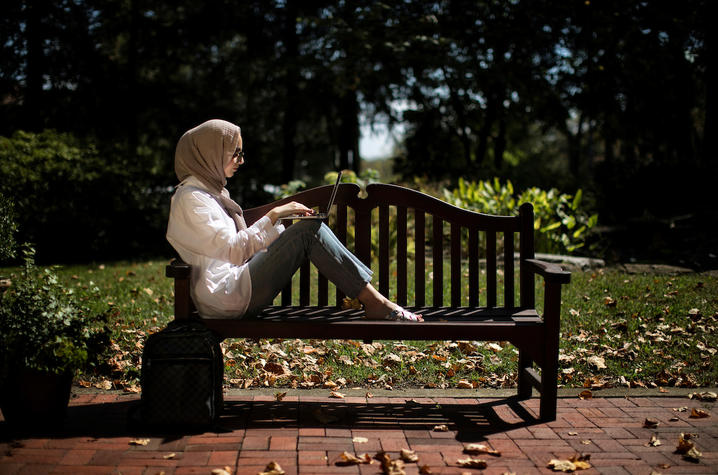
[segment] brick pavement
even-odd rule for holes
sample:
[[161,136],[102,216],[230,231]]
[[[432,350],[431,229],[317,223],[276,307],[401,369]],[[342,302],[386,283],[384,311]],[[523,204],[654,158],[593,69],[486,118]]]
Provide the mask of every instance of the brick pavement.
[[[433,474],[483,473],[490,474],[517,474],[552,473],[545,465],[552,458],[567,458],[576,454],[590,454],[591,468],[580,473],[631,474],[685,474],[718,473],[718,414],[714,414],[715,404],[681,397],[607,397],[582,400],[574,396],[559,398],[557,421],[540,424],[536,419],[538,398],[520,402],[511,398],[481,397],[447,397],[438,392],[436,397],[348,397],[340,400],[306,394],[298,391],[277,402],[271,395],[255,395],[251,392],[226,396],[225,411],[218,430],[192,434],[152,434],[127,425],[129,409],[137,404],[137,396],[108,393],[89,393],[74,395],[64,427],[53,433],[30,427],[25,434],[11,433],[5,423],[0,421],[0,474],[80,474],[84,473],[167,474],[211,473],[213,469],[228,467],[231,474],[257,474],[274,460],[289,474],[380,474],[380,464],[341,466],[335,464],[342,452],[373,455],[383,450],[396,459],[403,448],[417,451],[419,463],[406,463],[406,474],[419,474],[419,466],[427,466]],[[501,452],[501,456],[480,456],[488,462],[485,471],[458,467],[457,459],[469,457],[461,452],[468,443],[482,443]],[[688,461],[675,451],[680,432],[697,434],[696,445],[703,454],[699,462]],[[691,408],[706,409],[712,416],[701,420],[689,417]],[[650,417],[660,421],[655,429],[643,428],[644,420]],[[149,438],[147,445],[130,445],[130,440]],[[434,431],[435,425],[447,424],[449,432]],[[653,434],[662,445],[649,446]],[[688,407],[684,413],[673,408]]]

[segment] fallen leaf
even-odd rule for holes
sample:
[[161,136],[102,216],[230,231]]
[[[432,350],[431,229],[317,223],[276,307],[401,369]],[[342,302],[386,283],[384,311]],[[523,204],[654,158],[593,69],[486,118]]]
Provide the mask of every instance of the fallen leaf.
[[457,462],[458,465],[465,468],[476,468],[481,470],[486,469],[488,465],[486,461],[482,459],[476,459],[471,457],[464,459],[458,459]]
[[365,453],[359,456],[358,457],[345,451],[341,454],[340,454],[339,458],[335,463],[335,465],[343,466],[363,464],[371,464],[372,462],[371,456]]
[[334,398],[338,398],[342,399],[345,398],[345,394],[335,391],[331,391],[330,396],[328,397]]
[[278,392],[276,393],[275,394],[275,399],[278,401],[282,401],[287,394],[287,392],[282,392],[284,393]]
[[176,453],[169,453],[171,454],[164,455],[163,458],[167,460],[172,459],[175,457],[176,457]]
[[615,307],[617,303],[615,299],[609,296],[606,296],[603,301],[604,305],[608,306],[609,307]]
[[696,393],[692,393],[688,395],[689,399],[696,399],[704,401],[716,401],[717,398],[718,400],[718,396],[715,392],[705,391],[707,392]]
[[597,370],[606,369],[605,359],[603,357],[597,356],[589,356],[586,361],[592,367]]
[[366,443],[368,442],[368,438],[362,437],[354,437],[352,441],[352,442],[357,443]]
[[383,473],[386,475],[405,475],[404,468],[404,462],[398,459],[393,461],[388,453],[384,452],[380,452],[376,454],[375,458],[381,462]]
[[497,450],[492,449],[484,444],[476,443],[467,445],[464,449],[464,453],[473,454],[487,454],[495,456],[501,456],[501,453]]
[[433,473],[428,465],[423,465],[419,467],[419,474],[422,475],[432,475]]
[[433,431],[438,432],[448,432],[449,430],[448,426],[445,424],[441,424],[439,425],[435,425],[433,429]]
[[144,288],[144,292],[149,296],[152,296],[153,294],[153,293],[152,289],[148,288]]
[[677,408],[673,408],[673,411],[676,412],[686,412],[688,408],[685,406]]
[[692,435],[689,433],[681,433],[678,440],[678,444],[676,448],[676,453],[683,454],[687,454],[691,449],[695,447],[695,445],[692,439]]
[[129,445],[142,446],[146,446],[150,442],[150,438],[140,438],[136,439],[133,439],[129,441]]
[[457,383],[457,387],[463,389],[473,389],[474,385],[473,387],[472,383],[464,379],[462,379]]
[[655,434],[653,436],[652,434],[650,441],[644,446],[651,447],[661,446],[661,441],[659,440]]
[[[223,468],[219,468],[213,469],[210,473],[213,475],[231,475],[231,468],[227,466],[227,467]],[[276,474],[273,472],[268,472],[269,474],[274,475]],[[276,475],[280,475],[277,471]],[[284,474],[284,471],[282,471],[281,474]]]
[[401,449],[400,454],[401,459],[406,462],[417,462],[418,460],[418,456],[417,456],[415,451],[410,450],[406,449]]
[[643,425],[644,428],[654,429],[658,427],[659,423],[658,419],[652,418],[646,418]]
[[568,432],[568,435],[571,436],[577,436],[578,434],[579,433],[575,431],[572,431]]
[[583,445],[588,445],[592,444],[592,441],[590,440],[582,440],[581,443]]
[[551,459],[546,466],[554,471],[567,472],[572,472],[578,470],[584,470],[590,468],[590,463],[580,460],[575,461],[567,460]]
[[579,398],[583,400],[586,399],[592,399],[592,392],[589,390],[584,390],[579,393]]
[[706,418],[710,417],[710,413],[702,409],[694,408],[693,408],[689,417],[692,418]]
[[263,472],[259,472],[258,475],[283,475],[286,473],[277,462],[271,461],[265,468]]
[[684,459],[686,459],[691,461],[698,462],[702,456],[702,454],[695,446],[688,450],[689,451],[683,455]]

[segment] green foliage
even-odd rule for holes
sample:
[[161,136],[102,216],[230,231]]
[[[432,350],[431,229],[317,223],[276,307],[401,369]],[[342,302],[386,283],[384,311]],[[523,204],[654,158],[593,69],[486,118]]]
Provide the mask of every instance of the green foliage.
[[26,245],[24,252],[24,267],[19,275],[13,277],[11,287],[2,294],[0,309],[0,375],[4,376],[17,366],[60,374],[75,371],[95,362],[96,350],[108,345],[106,313],[91,318],[79,304],[73,291],[62,284],[52,269],[38,269],[34,263],[34,249]]
[[16,247],[15,233],[17,232],[17,225],[15,215],[13,202],[0,193],[0,262],[15,257]]
[[34,243],[41,260],[82,260],[112,257],[132,251],[151,249],[154,243],[164,243],[163,231],[167,221],[163,217],[168,205],[166,191],[151,188],[151,174],[145,170],[136,156],[129,160],[120,148],[101,149],[94,139],[81,139],[70,134],[46,130],[39,133],[17,131],[10,137],[0,137],[0,192],[13,200],[19,227],[18,241]]
[[534,229],[539,233],[536,240],[536,247],[539,252],[564,253],[572,253],[585,245],[588,232],[597,224],[597,214],[589,215],[581,206],[583,193],[580,188],[575,195],[560,193],[557,189],[544,190],[534,187],[528,189],[517,195],[510,180],[503,185],[497,177],[490,181],[467,182],[461,177],[457,188],[452,190],[444,189],[444,199],[457,206],[487,214],[504,215],[517,215],[520,204],[530,202],[534,207]]

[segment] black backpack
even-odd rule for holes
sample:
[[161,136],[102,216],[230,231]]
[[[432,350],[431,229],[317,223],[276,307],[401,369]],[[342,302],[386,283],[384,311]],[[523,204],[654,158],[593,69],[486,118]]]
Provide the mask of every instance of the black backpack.
[[224,367],[219,338],[199,321],[179,322],[173,321],[164,329],[148,337],[142,355],[140,416],[143,424],[152,427],[205,428],[216,423],[223,406],[223,394],[222,390]]

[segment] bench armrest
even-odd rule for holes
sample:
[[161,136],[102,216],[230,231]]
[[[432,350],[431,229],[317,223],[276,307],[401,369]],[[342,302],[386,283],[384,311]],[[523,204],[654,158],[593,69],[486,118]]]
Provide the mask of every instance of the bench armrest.
[[551,283],[566,284],[570,283],[571,273],[562,269],[559,265],[535,259],[526,259],[525,262],[529,271],[542,276],[546,282]]
[[191,272],[191,266],[181,260],[177,259],[172,259],[170,263],[166,267],[166,277],[178,279],[189,279]]

